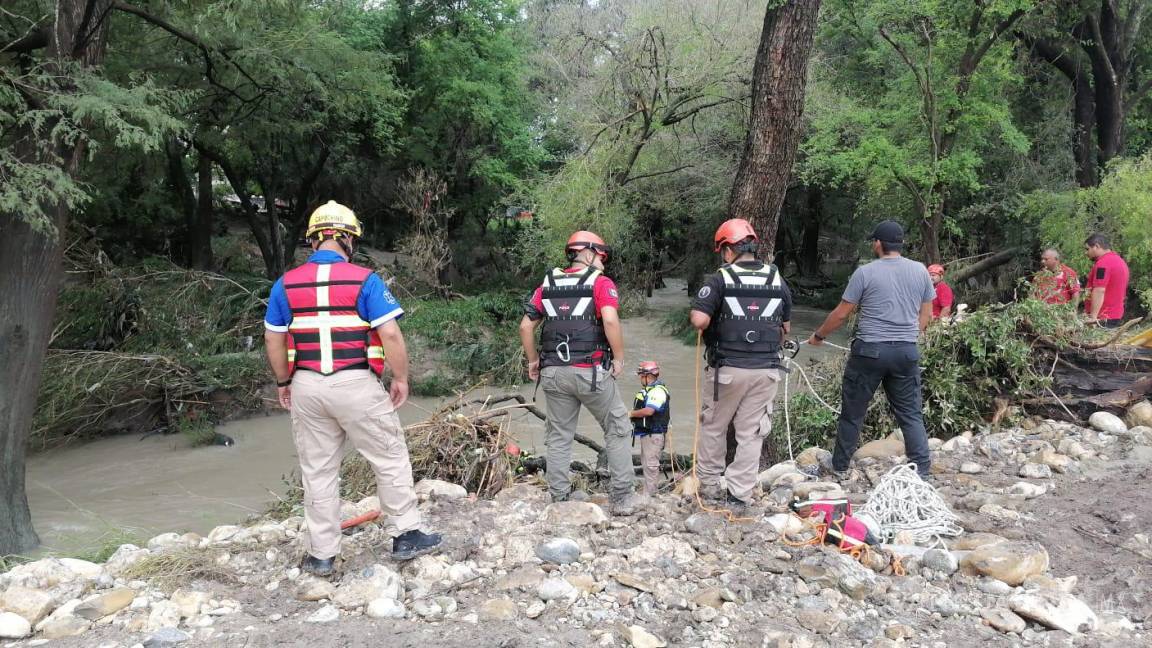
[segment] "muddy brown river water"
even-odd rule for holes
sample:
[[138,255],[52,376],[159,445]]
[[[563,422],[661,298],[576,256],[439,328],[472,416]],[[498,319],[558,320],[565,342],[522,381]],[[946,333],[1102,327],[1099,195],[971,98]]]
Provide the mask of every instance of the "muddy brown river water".
[[[236,440],[232,447],[188,448],[182,438],[156,436],[141,440],[136,436],[112,437],[69,448],[33,455],[28,461],[28,491],[35,525],[46,551],[77,552],[127,537],[145,539],[163,531],[191,531],[203,533],[215,526],[238,522],[249,514],[261,512],[286,486],[285,480],[297,464],[287,414],[275,414],[226,423],[218,429]],[[688,303],[682,282],[657,292],[650,301],[652,314],[624,321],[628,369],[642,359],[657,359],[662,365],[662,377],[673,395],[673,411],[670,432],[671,446],[678,452],[691,452],[695,405],[694,390],[695,350],[662,333],[659,322],[662,313]],[[543,423],[527,413],[512,418],[511,427],[523,448],[543,453]],[[414,398],[399,413],[406,424],[421,421],[447,403],[448,399]],[[793,314],[793,336],[802,339],[822,321],[824,312],[798,307]],[[638,386],[635,376],[627,372],[619,379],[623,397],[629,402]],[[581,418],[580,430],[594,439],[603,438],[598,426],[588,415]],[[836,351],[803,347],[802,356],[809,358]],[[589,459],[593,454],[577,444],[579,458]],[[522,385],[520,392],[531,398],[533,385]],[[832,341],[844,343],[843,332]]]

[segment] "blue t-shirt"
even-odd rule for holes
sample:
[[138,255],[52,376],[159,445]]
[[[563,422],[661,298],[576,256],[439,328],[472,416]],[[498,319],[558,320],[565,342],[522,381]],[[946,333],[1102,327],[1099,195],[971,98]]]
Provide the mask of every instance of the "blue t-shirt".
[[[361,318],[375,328],[391,320],[400,318],[404,311],[378,274],[372,273],[365,281],[357,299],[357,312]],[[272,287],[265,319],[265,328],[270,331],[286,333],[293,318],[281,276]],[[316,252],[308,259],[308,263],[328,264],[346,261],[341,255],[333,251],[321,250]]]

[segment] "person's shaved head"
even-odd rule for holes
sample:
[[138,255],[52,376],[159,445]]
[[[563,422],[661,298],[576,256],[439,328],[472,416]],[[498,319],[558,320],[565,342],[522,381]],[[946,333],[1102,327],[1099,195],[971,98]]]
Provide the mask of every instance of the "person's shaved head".
[[1042,251],[1041,260],[1044,267],[1049,270],[1056,270],[1060,265],[1060,255],[1057,249],[1049,248]]

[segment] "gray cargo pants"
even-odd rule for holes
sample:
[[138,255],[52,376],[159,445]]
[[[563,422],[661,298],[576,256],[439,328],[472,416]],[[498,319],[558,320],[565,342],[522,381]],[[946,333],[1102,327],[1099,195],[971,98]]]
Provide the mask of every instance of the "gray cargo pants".
[[552,366],[541,369],[541,387],[544,393],[548,412],[545,434],[547,468],[546,475],[550,493],[555,498],[565,498],[571,490],[570,469],[572,458],[572,448],[581,406],[585,406],[595,418],[604,432],[610,480],[610,497],[615,500],[631,494],[633,489],[634,472],[631,453],[631,427],[626,409],[620,397],[616,381],[607,370],[599,369],[596,381],[597,391],[592,391],[592,379],[594,368],[580,368],[569,366]]

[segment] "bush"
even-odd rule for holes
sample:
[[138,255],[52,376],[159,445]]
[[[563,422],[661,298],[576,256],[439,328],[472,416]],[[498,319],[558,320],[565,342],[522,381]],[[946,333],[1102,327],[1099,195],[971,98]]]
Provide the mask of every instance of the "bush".
[[[455,386],[460,387],[461,383],[485,381],[504,385],[519,384],[523,379],[523,358],[518,336],[518,324],[523,314],[522,296],[511,292],[486,293],[471,297],[449,300],[434,299],[409,301],[401,326],[405,333],[430,349],[442,352],[442,361],[450,368],[461,372]],[[446,393],[443,388],[448,379],[434,376],[423,381],[419,388]]]
[[1066,263],[1084,276],[1092,264],[1081,252],[1084,240],[1093,232],[1101,232],[1111,236],[1113,248],[1128,262],[1131,273],[1131,290],[1141,297],[1146,308],[1152,308],[1152,152],[1136,159],[1117,159],[1112,162],[1098,187],[1077,189],[1064,192],[1038,191],[1024,197],[1021,215],[1025,221],[1034,224],[1043,245],[1055,247],[1064,253]]
[[[1041,394],[1049,384],[1046,367],[1038,367],[1032,341],[1037,333],[1059,340],[1097,338],[1108,333],[1098,329],[1085,329],[1070,307],[1055,307],[1030,299],[1024,301],[986,307],[949,326],[937,325],[930,328],[921,344],[922,359],[923,409],[926,427],[930,436],[947,438],[982,425],[986,416],[993,413],[998,398],[1014,401]],[[838,416],[820,404],[812,394],[798,391],[789,400],[794,447],[823,444],[834,432]],[[833,407],[839,408],[841,381],[845,358],[837,357],[805,369],[819,395]],[[882,389],[867,413],[862,441],[883,437],[897,427],[883,399]],[[793,374],[792,385],[800,379]]]

